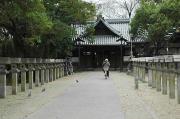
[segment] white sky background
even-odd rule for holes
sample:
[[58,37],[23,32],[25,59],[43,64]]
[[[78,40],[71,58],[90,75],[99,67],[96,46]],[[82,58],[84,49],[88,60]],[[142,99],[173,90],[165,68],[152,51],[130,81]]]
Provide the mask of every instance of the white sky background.
[[[124,7],[123,9],[120,5],[122,5],[122,2],[127,1],[125,2],[129,3],[133,1],[136,1],[134,0],[85,0],[83,1],[91,2],[95,3],[97,7],[97,14],[101,14],[104,16],[102,17],[108,18],[112,18],[110,19],[117,18],[128,18],[128,14],[127,13],[125,9],[124,11]],[[136,9],[138,6],[139,5],[136,5]],[[131,15],[134,16],[134,13]],[[135,9],[134,10],[135,12]]]

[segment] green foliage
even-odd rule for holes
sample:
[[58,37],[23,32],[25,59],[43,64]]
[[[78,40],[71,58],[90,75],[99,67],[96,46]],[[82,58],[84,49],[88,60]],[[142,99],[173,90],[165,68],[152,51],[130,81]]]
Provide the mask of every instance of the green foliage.
[[[1,47],[6,46],[11,47],[12,51],[10,56],[23,57],[51,57],[55,58],[63,56],[69,55],[73,45],[71,40],[74,33],[76,32],[72,29],[70,25],[75,22],[76,23],[85,23],[85,21],[92,18],[95,14],[95,8],[94,4],[88,3],[81,0],[22,0],[1,0],[0,5],[0,36],[1,40],[0,41]],[[6,52],[2,55],[5,56]]]
[[139,34],[139,31],[146,31],[148,32],[148,39],[158,48],[164,41],[164,37],[167,33],[168,30],[173,28],[174,27],[178,27],[180,22],[180,4],[179,0],[162,0],[158,1],[150,0],[143,0],[140,7],[137,11],[135,16],[132,20],[131,25],[131,34],[132,32],[135,36],[140,35],[141,35],[141,32]]
[[83,33],[84,38],[85,36],[87,40],[91,43],[95,42],[94,41],[94,34],[95,32],[94,25],[88,25],[86,28],[84,35]]
[[46,7],[48,15],[52,20],[54,24],[52,31],[45,35],[49,37],[43,37],[47,40],[46,41],[50,38],[51,38],[51,44],[55,44],[53,46],[53,50],[51,49],[52,54],[53,52],[54,57],[64,57],[68,55],[71,55],[70,51],[72,50],[73,46],[72,38],[75,33],[75,30],[70,27],[71,24],[76,23],[80,23],[82,24],[93,17],[94,17],[95,13],[95,8],[94,4],[89,3],[79,0],[44,0],[44,3]]

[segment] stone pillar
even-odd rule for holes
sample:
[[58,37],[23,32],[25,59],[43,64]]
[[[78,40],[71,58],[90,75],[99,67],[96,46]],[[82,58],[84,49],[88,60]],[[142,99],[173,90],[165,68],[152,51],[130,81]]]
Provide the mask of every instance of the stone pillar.
[[137,65],[137,76],[138,80],[141,80],[141,74],[140,63],[138,61],[136,67]]
[[5,98],[6,96],[6,74],[9,72],[6,70],[6,66],[4,65],[0,65],[0,98]]
[[148,65],[148,86],[150,86],[151,88],[152,84],[152,75],[153,77],[152,72],[152,63],[149,62]]
[[34,84],[33,79],[33,73],[35,72],[32,72],[36,69],[33,67],[33,64],[28,64],[28,68],[29,72],[28,70],[29,78],[28,76],[29,82],[29,89],[32,89]]
[[144,61],[142,64],[142,82],[146,82],[145,78],[146,76],[145,77],[146,73],[146,63]]
[[[70,62],[70,69],[71,75],[74,73],[73,68],[72,62]],[[131,61],[131,63],[132,63],[132,62]],[[131,72],[131,71],[130,70],[130,72]]]
[[56,68],[56,64],[54,64],[53,67],[54,72],[53,73],[53,80],[56,80],[56,72],[57,72]]
[[61,65],[59,64],[58,63],[59,75],[58,77],[61,78]]
[[18,77],[17,76],[18,72],[19,72],[21,71],[17,68],[17,64],[11,64],[12,80],[12,94],[15,95],[17,94],[18,88]]
[[50,74],[50,78],[49,81],[52,82],[53,80],[53,67],[51,63],[50,67],[49,71],[50,70],[49,76]]
[[40,84],[39,77],[40,79],[39,73],[40,69],[39,64],[35,64],[35,85],[37,88]]
[[154,62],[152,65],[152,70],[153,68],[152,72],[153,76],[151,77],[153,78],[152,81],[152,88],[156,88],[156,66]]
[[176,98],[175,97],[175,75],[176,77],[175,70],[175,63],[169,63],[169,67],[168,68],[170,69],[169,74],[169,97],[172,99]]
[[45,77],[45,82],[48,83],[49,83],[49,68],[48,64],[46,64]]
[[162,94],[166,95],[167,93],[167,81],[168,77],[167,72],[167,64],[165,62],[162,64],[162,68],[164,71],[162,73]]
[[179,105],[180,103],[180,63],[178,63],[177,66],[178,71],[177,74],[177,99]]
[[65,62],[64,69],[64,75],[67,76],[68,74],[68,69],[67,62]]
[[57,63],[56,68],[56,79],[59,79],[59,65]]
[[60,63],[60,79],[62,76],[62,65]]
[[138,74],[138,70],[137,63],[134,63],[133,69],[135,78],[135,89],[138,89],[138,81],[139,79]]
[[63,63],[62,71],[62,75],[64,78],[65,74],[65,65]]
[[141,82],[142,80],[142,72],[141,63],[139,61],[137,65],[138,65],[138,77]]
[[63,77],[63,64],[61,64],[61,77]]
[[21,78],[21,91],[24,92],[26,91],[26,72],[28,71],[25,65],[26,64],[20,64]]
[[41,67],[41,74],[40,72],[41,76],[41,85],[44,85],[45,75],[45,66],[43,64]]
[[156,89],[159,93],[161,90],[161,64],[162,63],[158,62],[156,68],[157,66],[156,79]]

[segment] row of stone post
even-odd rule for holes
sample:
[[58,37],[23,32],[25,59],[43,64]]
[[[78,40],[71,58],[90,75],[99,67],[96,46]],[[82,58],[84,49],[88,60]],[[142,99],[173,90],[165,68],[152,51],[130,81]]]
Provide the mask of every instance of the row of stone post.
[[143,82],[146,82],[145,78],[146,70],[146,63],[144,62],[134,62],[133,64],[133,68],[135,79],[135,89],[138,89],[138,82],[139,80]]
[[[176,74],[175,69],[176,63],[157,62],[152,62],[154,63],[149,63],[148,71],[149,69],[148,76],[148,86],[151,86],[153,88],[157,88],[155,89],[159,92],[162,91],[162,94],[166,95],[169,92],[169,96],[171,99],[175,98],[175,84]],[[169,89],[169,91],[167,90]]]
[[[34,86],[37,87],[46,83],[51,82],[64,76],[65,72],[64,71],[65,65],[63,64],[65,63],[60,60],[62,62],[55,62],[55,60],[45,63],[40,63],[32,62],[34,63],[28,62],[29,63],[17,62],[13,61],[13,59],[9,58],[8,57],[6,62],[5,58],[2,59],[4,60],[0,59],[0,98],[5,98],[7,94],[6,90],[7,86],[6,81],[7,83],[7,79],[6,78],[8,74],[9,76],[10,74],[11,78],[12,94],[15,95],[18,93],[18,80],[20,74],[21,90],[23,92],[24,92],[28,89],[33,89]],[[27,79],[25,78],[28,78],[29,86],[28,88],[27,86]],[[8,66],[10,66],[10,69],[8,69]],[[27,76],[28,74],[28,77]]]
[[[175,99],[176,93],[177,90],[177,98],[179,105],[180,103],[180,55],[178,56],[169,56],[153,57],[135,58],[133,60],[133,68],[135,76],[135,87],[137,90],[138,86],[138,80],[140,80],[144,82],[145,80],[146,68],[148,73],[147,75],[148,79],[147,81],[149,86],[156,89],[156,91],[161,92],[162,92],[163,95],[165,95],[169,94],[169,98],[171,99]],[[173,57],[175,58],[172,58]]]

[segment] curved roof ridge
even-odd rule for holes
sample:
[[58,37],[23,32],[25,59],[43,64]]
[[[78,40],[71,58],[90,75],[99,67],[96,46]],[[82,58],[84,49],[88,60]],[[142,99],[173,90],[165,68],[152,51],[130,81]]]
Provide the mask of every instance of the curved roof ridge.
[[121,36],[122,38],[122,34],[118,33],[120,32],[118,31],[111,26],[110,25],[105,19],[101,18],[95,23],[94,27],[98,25],[101,20],[103,24],[112,32],[118,36]]

